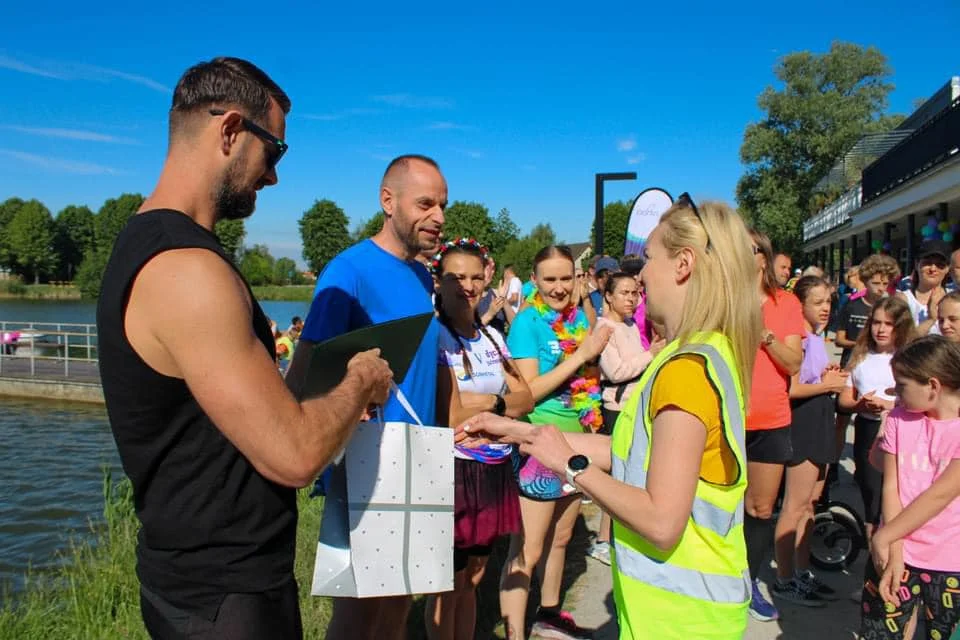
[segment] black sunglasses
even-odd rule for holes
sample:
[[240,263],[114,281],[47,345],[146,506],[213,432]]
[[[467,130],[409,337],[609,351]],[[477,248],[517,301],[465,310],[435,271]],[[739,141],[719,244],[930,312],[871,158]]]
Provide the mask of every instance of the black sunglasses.
[[[688,192],[683,192],[678,198],[676,202],[679,205],[691,208],[706,233],[706,227],[703,221],[703,219],[696,204]],[[711,249],[711,244],[709,234],[707,234],[707,241],[706,250]]]
[[[243,117],[242,122],[245,129],[265,141],[272,145],[273,151],[267,155],[267,163],[268,169],[273,169],[281,159],[288,149],[288,145],[284,141],[245,117]],[[224,116],[228,111],[221,109],[210,109],[209,114],[213,116]]]

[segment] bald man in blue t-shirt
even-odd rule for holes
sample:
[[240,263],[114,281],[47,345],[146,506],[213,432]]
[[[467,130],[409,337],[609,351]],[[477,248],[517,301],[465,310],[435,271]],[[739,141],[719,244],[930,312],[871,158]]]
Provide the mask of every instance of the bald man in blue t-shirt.
[[[310,345],[365,326],[432,312],[433,281],[426,268],[415,259],[422,251],[438,248],[447,200],[447,185],[436,162],[424,156],[406,155],[392,161],[385,172],[380,189],[380,203],[385,214],[384,225],[378,234],[345,250],[328,263],[319,278],[314,298],[299,341],[308,348],[299,348],[296,354],[308,354]],[[404,637],[411,597],[402,596],[385,598],[336,598],[332,620],[325,636],[329,640],[387,640]],[[425,424],[434,424],[437,385],[438,329],[435,320],[430,326],[404,379],[399,386]],[[413,418],[391,397],[384,409],[384,420],[413,422]],[[300,376],[308,367],[305,358],[291,365],[291,376]]]

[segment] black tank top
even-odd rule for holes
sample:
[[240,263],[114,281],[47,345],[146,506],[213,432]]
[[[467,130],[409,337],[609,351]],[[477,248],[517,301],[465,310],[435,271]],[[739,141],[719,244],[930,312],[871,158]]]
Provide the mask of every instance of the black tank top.
[[[125,337],[124,318],[132,282],[146,263],[162,251],[186,248],[207,248],[232,265],[216,236],[179,211],[155,210],[134,216],[118,237],[104,275],[97,311],[100,371],[108,415],[124,469],[133,485],[136,511],[142,523],[137,546],[137,573],[143,585],[173,604],[190,609],[217,607],[226,593],[262,591],[278,587],[292,578],[297,516],[295,491],[265,479],[214,425],[194,398],[183,379],[164,376],[145,364]],[[273,358],[276,347],[268,320],[253,294],[253,330]],[[197,317],[195,323],[219,323],[225,318]],[[217,344],[197,344],[199,350],[217,349]]]

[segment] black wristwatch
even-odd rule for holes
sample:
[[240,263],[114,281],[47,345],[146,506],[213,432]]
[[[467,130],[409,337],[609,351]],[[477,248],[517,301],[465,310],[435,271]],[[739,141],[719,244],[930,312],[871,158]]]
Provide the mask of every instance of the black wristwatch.
[[495,400],[494,413],[500,416],[504,416],[506,411],[506,404],[505,400],[502,395],[496,393]]

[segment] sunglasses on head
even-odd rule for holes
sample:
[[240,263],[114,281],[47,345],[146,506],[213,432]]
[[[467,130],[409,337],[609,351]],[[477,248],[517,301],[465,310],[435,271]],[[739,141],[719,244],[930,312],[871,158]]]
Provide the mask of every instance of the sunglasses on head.
[[[275,136],[246,117],[242,117],[242,123],[245,129],[267,143],[272,150],[268,153],[266,162],[268,169],[273,169],[281,159],[288,149],[287,143]],[[213,116],[224,116],[228,111],[221,109],[210,109],[209,114]]]
[[[675,203],[681,206],[689,207],[694,213],[706,233],[706,227],[700,212],[692,197],[688,192],[682,192]],[[707,241],[706,250],[710,250],[711,244],[709,234],[707,234]]]

